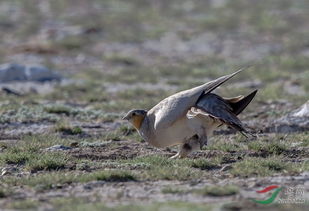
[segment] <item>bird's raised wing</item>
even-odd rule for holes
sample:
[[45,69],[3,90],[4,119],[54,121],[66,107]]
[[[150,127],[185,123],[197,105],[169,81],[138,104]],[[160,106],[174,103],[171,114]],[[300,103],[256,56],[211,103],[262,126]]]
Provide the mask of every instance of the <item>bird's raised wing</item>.
[[155,117],[154,128],[157,129],[166,128],[173,124],[176,121],[185,115],[189,109],[193,106],[195,106],[199,98],[204,94],[209,93],[228,80],[243,70],[244,68],[234,73],[224,76],[212,81],[194,88],[177,93],[163,100],[149,111],[147,115],[154,115]]
[[235,98],[225,99],[215,94],[211,93],[201,96],[196,105],[189,110],[187,114],[187,118],[193,118],[198,115],[209,116],[235,129],[239,131],[244,135],[249,132],[245,129],[241,121],[236,117],[251,101],[255,95],[257,91],[255,91],[245,97],[241,96]]
[[239,131],[246,131],[241,122],[233,112],[233,109],[229,103],[221,97],[215,94],[211,93],[204,95],[200,98],[195,107],[201,110],[210,116],[222,122],[223,123],[228,125],[234,128]]

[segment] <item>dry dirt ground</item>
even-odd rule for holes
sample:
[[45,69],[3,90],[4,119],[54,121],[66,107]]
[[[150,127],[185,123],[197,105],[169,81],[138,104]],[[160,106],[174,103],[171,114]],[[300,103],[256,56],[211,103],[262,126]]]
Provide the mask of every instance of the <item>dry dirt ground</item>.
[[[294,119],[291,114],[309,100],[309,45],[308,41],[309,21],[308,3],[304,0],[270,0],[266,1],[222,0],[172,0],[168,1],[80,0],[1,0],[0,5],[0,63],[39,64],[59,72],[63,77],[62,82],[14,82],[0,83],[0,210],[232,210],[308,210],[309,196],[309,129],[308,115]],[[160,149],[154,148],[143,141],[129,124],[120,119],[131,108],[149,109],[163,98],[177,91],[192,87],[236,70],[245,65],[254,65],[217,90],[222,96],[235,96],[259,89],[257,96],[247,109],[240,116],[248,128],[257,134],[257,138],[248,140],[229,128],[219,128],[208,146],[185,159],[177,160],[168,159],[178,151],[175,147]],[[251,199],[268,199],[275,190],[262,194],[255,192],[271,185],[276,185],[282,188],[272,204],[258,204]],[[283,203],[288,197],[299,200]]]

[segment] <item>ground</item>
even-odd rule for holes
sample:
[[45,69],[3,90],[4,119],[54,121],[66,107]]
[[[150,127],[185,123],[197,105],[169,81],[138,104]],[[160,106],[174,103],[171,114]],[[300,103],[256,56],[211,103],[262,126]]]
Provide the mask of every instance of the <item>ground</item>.
[[[0,91],[0,209],[85,210],[156,210],[160,209],[203,210],[223,209],[230,210],[292,210],[305,210],[308,205],[309,153],[309,131],[293,130],[288,133],[278,133],[276,121],[305,103],[309,98],[309,86],[308,3],[303,0],[262,1],[224,0],[199,1],[195,0],[145,1],[134,0],[129,1],[44,0],[40,1],[4,0],[0,2],[0,32],[1,40],[0,63],[39,64],[57,71],[65,77],[61,82],[17,82],[0,85],[15,90],[18,95]],[[149,109],[162,99],[178,91],[195,86],[229,73],[248,65],[252,66],[216,91],[223,96],[229,97],[248,93],[259,88],[256,98],[240,116],[241,120],[258,135],[256,139],[247,139],[228,128],[220,128],[207,146],[185,159],[173,160],[168,158],[176,153],[177,147],[157,149],[144,142],[133,128],[120,118],[129,110],[135,108]],[[304,188],[307,202],[298,204],[281,204],[276,201],[269,205],[254,203],[251,198],[266,199],[270,194],[259,195],[255,192],[270,185],[285,187]]]

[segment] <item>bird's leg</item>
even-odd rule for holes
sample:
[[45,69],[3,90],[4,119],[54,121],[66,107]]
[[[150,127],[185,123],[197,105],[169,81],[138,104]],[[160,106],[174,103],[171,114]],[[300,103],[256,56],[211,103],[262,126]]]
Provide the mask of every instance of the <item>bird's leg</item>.
[[200,144],[200,148],[202,151],[202,147],[205,145],[207,145],[208,139],[206,132],[204,128],[205,127],[202,127],[199,132],[199,135],[197,135],[199,144]]
[[194,136],[190,138],[190,139],[180,146],[180,151],[175,155],[171,157],[171,159],[182,158],[184,158],[188,156],[191,152],[196,150],[198,149],[200,145],[199,140],[197,136]]
[[201,135],[203,136],[199,137],[198,141],[200,145],[200,148],[202,151],[202,147],[205,145],[207,145],[208,139],[206,135]]

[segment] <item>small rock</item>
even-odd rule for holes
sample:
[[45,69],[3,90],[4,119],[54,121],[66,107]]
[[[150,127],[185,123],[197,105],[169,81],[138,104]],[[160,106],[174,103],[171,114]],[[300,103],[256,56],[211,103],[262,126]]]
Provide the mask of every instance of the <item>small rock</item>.
[[88,142],[84,141],[80,143],[80,146],[85,147],[100,147],[104,146],[113,142],[113,141],[97,142]]
[[61,151],[70,150],[73,148],[61,145],[55,145],[50,147],[49,147],[44,150],[47,151]]
[[280,118],[274,121],[273,125],[272,125],[266,129],[266,132],[273,132],[286,133],[297,132],[308,131],[309,129],[309,101],[306,102],[306,103],[299,108],[291,112],[287,115]]
[[309,99],[307,102],[298,109],[293,112],[292,111],[292,116],[295,117],[309,117]]
[[48,69],[48,68],[42,66],[38,66],[34,65],[35,66],[29,65],[25,65],[27,66],[16,64],[2,64],[4,65],[0,65],[0,82],[22,81],[36,81],[40,82],[56,80],[60,81],[62,77],[57,73]]

